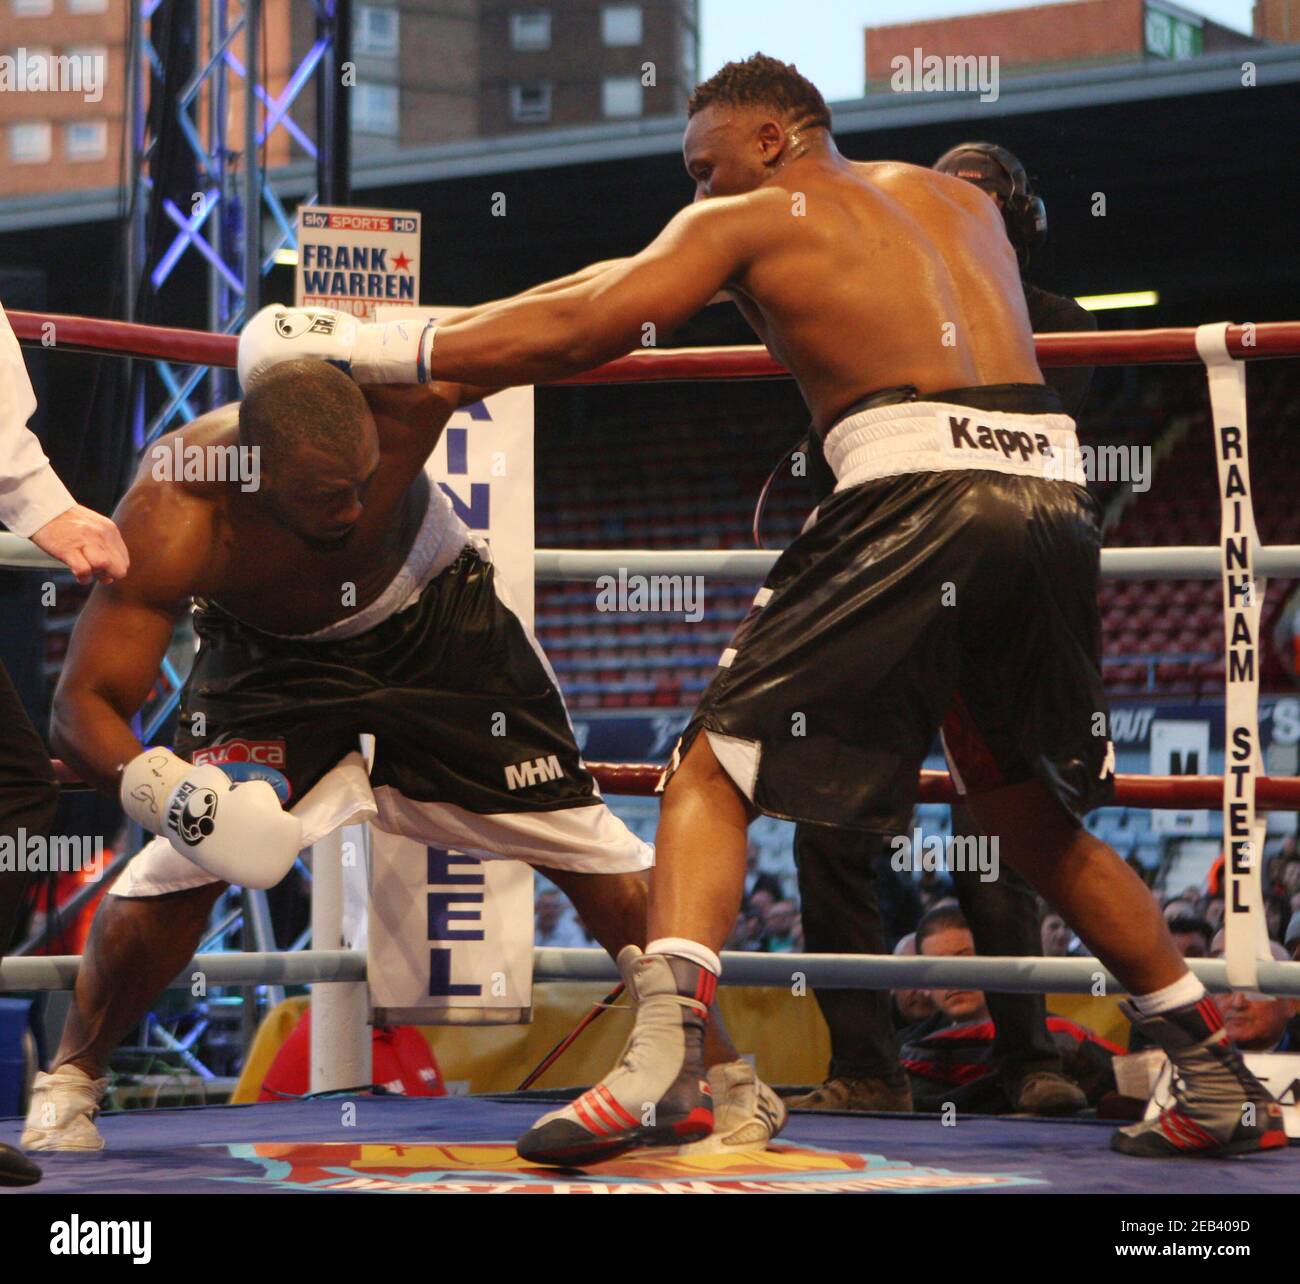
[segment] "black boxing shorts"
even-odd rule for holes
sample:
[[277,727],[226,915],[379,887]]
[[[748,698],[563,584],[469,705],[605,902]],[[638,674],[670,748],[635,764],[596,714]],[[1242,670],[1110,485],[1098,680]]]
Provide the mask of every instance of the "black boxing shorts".
[[[653,865],[653,848],[635,836],[605,805],[578,749],[558,685],[538,644],[502,594],[494,566],[469,543],[404,605],[352,637],[290,638],[263,633],[209,602],[194,614],[200,644],[180,705],[175,752],[197,763],[214,763],[237,780],[262,779],[274,785],[285,807],[303,814],[307,841],[358,811],[356,773],[378,828],[433,845],[582,873],[633,872]],[[157,837],[135,856],[111,891],[122,897],[156,896],[216,881]],[[374,735],[374,755],[367,782],[357,749],[360,734]]]
[[895,390],[846,411],[825,436],[825,453],[838,481],[813,521],[779,558],[719,663],[660,783],[663,788],[700,731],[705,732],[720,764],[759,812],[785,819],[875,833],[892,833],[915,802],[918,773],[940,730],[956,785],[969,795],[1039,778],[1075,819],[1112,797],[1114,762],[1099,663],[1101,639],[1097,597],[1101,540],[1097,506],[1084,487],[1074,426],[1051,389],[1038,385],[1002,385],[917,396],[914,390]]

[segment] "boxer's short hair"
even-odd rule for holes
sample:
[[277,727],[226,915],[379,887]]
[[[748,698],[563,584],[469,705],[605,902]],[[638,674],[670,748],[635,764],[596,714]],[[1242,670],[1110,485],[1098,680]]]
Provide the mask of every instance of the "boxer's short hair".
[[290,461],[301,447],[308,446],[325,451],[347,449],[355,444],[369,410],[362,391],[350,377],[321,359],[303,358],[282,363],[261,375],[240,403],[239,424],[241,445],[259,447],[263,459],[273,469]]
[[688,104],[688,116],[717,104],[736,106],[765,106],[809,127],[831,128],[831,113],[820,91],[793,66],[759,52],[744,60],[728,62],[710,78],[698,85]]

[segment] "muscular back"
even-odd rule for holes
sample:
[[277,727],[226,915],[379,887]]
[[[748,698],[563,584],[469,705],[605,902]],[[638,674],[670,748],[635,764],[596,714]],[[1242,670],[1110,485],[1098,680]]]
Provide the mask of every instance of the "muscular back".
[[922,392],[992,383],[1041,383],[1015,257],[994,202],[969,183],[900,163],[853,163],[833,154],[829,159],[791,167],[742,201],[751,203],[757,241],[749,262],[733,282],[736,300],[774,355],[794,372],[822,430],[845,408],[871,390],[912,383]]

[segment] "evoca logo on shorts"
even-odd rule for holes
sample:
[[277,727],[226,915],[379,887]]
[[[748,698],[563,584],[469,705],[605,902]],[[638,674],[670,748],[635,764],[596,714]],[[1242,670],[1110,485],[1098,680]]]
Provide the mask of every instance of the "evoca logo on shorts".
[[505,781],[507,790],[514,790],[563,778],[564,772],[557,756],[553,754],[505,766]]
[[51,1222],[50,1254],[55,1255],[129,1256],[134,1264],[148,1264],[151,1260],[152,1224],[148,1221],[113,1221],[83,1220],[75,1213],[68,1220]]

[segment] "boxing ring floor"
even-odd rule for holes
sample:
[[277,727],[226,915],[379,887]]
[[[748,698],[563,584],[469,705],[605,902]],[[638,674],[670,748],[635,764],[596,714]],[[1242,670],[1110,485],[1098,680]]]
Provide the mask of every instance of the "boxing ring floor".
[[[1107,1146],[1113,1122],[966,1115],[946,1126],[939,1115],[859,1115],[797,1111],[772,1149],[759,1155],[683,1157],[646,1152],[578,1170],[527,1166],[514,1155],[513,1139],[560,1095],[531,1092],[525,1095],[428,1098],[345,1096],[290,1102],[127,1111],[99,1118],[108,1148],[98,1155],[38,1155],[45,1179],[32,1187],[8,1190],[5,1195],[332,1193],[624,1193],[820,1193],[1171,1194],[1292,1194],[1300,1188],[1300,1146],[1285,1152],[1228,1159],[1141,1160],[1115,1155]],[[0,1141],[17,1144],[21,1121],[0,1119]]]

